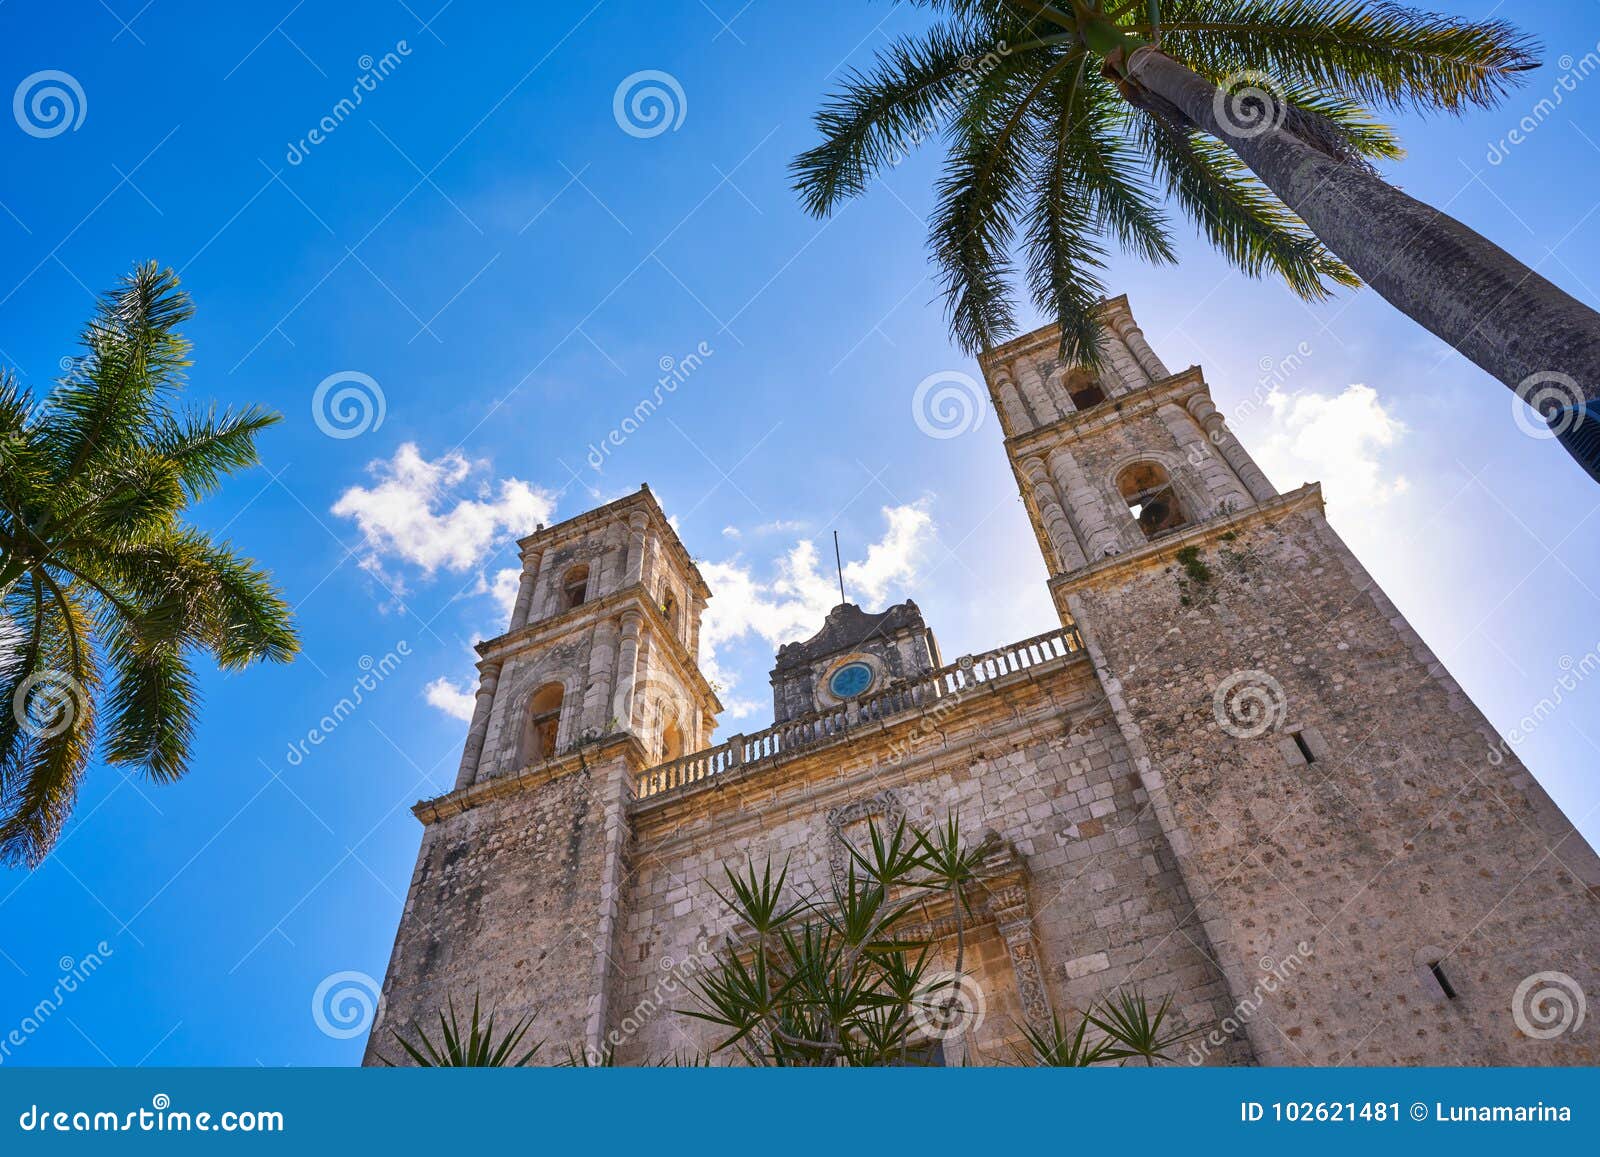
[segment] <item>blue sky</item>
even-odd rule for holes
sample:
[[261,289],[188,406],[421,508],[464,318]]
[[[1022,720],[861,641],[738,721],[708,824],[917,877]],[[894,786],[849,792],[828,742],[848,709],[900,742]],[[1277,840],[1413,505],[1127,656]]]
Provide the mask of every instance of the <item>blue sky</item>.
[[[342,1064],[356,1061],[363,1038],[328,1035],[311,1012],[318,985],[343,971],[381,977],[421,831],[407,808],[453,781],[475,638],[498,632],[514,535],[650,482],[716,591],[715,668],[743,731],[769,720],[765,681],[777,640],[811,634],[830,601],[829,533],[840,530],[854,596],[872,605],[915,596],[949,656],[997,645],[1052,626],[1045,577],[991,417],[960,437],[930,439],[912,418],[911,394],[929,374],[976,369],[949,344],[923,246],[935,157],[914,156],[830,222],[806,218],[787,187],[786,162],[814,140],[809,115],[821,95],[922,15],[887,3],[742,4],[742,0],[518,6],[429,0],[217,6],[166,0],[14,0],[0,8],[0,88],[53,69],[77,82],[82,123],[47,137],[0,117],[0,360],[46,391],[98,292],[143,258],[177,266],[196,301],[194,397],[277,407],[286,418],[264,441],[266,463],[199,509],[198,517],[271,567],[295,608],[305,653],[293,666],[204,678],[206,705],[189,778],[161,789],[95,764],[59,849],[38,871],[0,874],[0,1037],[22,1023],[64,970],[97,953],[101,967],[4,1064]],[[1217,401],[1281,488],[1320,478],[1338,528],[1491,719],[1511,729],[1600,645],[1600,493],[1553,444],[1518,432],[1509,393],[1366,291],[1312,307],[1220,264],[1183,226],[1181,266],[1161,270],[1118,259],[1110,273],[1168,366],[1203,365]],[[1393,171],[1406,189],[1474,226],[1583,300],[1600,302],[1600,79],[1600,12],[1591,5],[1537,3],[1504,9],[1544,42],[1546,65],[1500,110],[1400,124],[1412,156]],[[1527,764],[1593,840],[1600,832],[1600,688],[1580,681],[1518,747]],[[674,79],[672,127],[625,130],[613,103],[623,79],[647,70]],[[709,350],[651,418],[602,458],[594,452],[673,364]],[[296,747],[375,662],[389,672],[319,747]],[[312,408],[329,378],[383,401],[382,421]],[[361,103],[317,144],[307,135],[366,76]],[[1535,111],[1568,72],[1560,103]],[[1436,5],[1482,16],[1490,4]]]

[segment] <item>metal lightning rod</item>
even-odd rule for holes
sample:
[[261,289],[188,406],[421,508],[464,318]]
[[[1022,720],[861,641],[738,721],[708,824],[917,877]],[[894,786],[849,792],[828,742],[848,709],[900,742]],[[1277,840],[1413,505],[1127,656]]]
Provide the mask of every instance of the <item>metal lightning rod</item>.
[[841,599],[841,605],[847,603],[842,573],[842,563],[840,553],[838,531],[834,530],[833,535],[835,548],[836,562]]

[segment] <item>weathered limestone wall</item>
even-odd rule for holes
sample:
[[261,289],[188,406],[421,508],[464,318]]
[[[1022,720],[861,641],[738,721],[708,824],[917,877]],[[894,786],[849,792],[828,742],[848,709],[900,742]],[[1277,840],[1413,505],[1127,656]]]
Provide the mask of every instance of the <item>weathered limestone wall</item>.
[[[1013,843],[1026,865],[1038,963],[1048,1001],[1060,1014],[1095,1001],[1120,983],[1135,982],[1152,997],[1174,992],[1176,1012],[1193,1024],[1210,1024],[1228,1015],[1230,1004],[1221,975],[1207,957],[1202,931],[1119,734],[1085,660],[995,690],[974,692],[958,709],[779,764],[637,805],[619,960],[623,977],[608,1020],[622,1063],[643,1063],[676,1054],[704,1052],[716,1038],[715,1028],[674,1012],[691,1004],[686,978],[729,929],[733,920],[710,887],[725,887],[723,864],[789,860],[792,883],[823,888],[840,859],[839,832],[861,839],[868,816],[938,822],[952,808],[974,841],[987,827]],[[985,993],[986,1020],[972,1038],[975,1063],[1008,1063],[1025,1012],[1008,942],[991,919],[973,933],[966,961]],[[1221,1048],[1210,1062],[1249,1062],[1249,1047],[1240,1041]]]
[[597,938],[602,935],[602,915],[616,897],[606,861],[614,857],[617,832],[607,828],[607,801],[623,778],[617,766],[584,767],[568,759],[557,776],[427,825],[384,985],[382,1010],[369,1039],[366,1064],[380,1054],[397,1062],[402,1055],[390,1032],[422,1018],[437,1041],[437,1014],[452,996],[460,1013],[469,1014],[475,992],[503,1026],[531,1013],[538,1018],[528,1038],[552,1041],[550,1061],[562,1059],[566,1043],[581,1044],[596,998]]
[[[1137,755],[1148,748],[1147,780],[1166,823],[1214,946],[1239,997],[1256,990],[1264,1010],[1248,1024],[1252,1043],[1264,1064],[1594,1064],[1600,1057],[1592,1032],[1536,1041],[1519,1032],[1510,1011],[1518,983],[1540,971],[1566,972],[1590,993],[1600,990],[1600,917],[1595,856],[1514,757],[1491,763],[1495,733],[1323,519],[1318,492],[1308,488],[1224,527],[1174,537],[1152,561],[1137,555],[1055,581],[1058,603],[1084,630]],[[1281,960],[1302,940],[1314,946],[1308,966],[1276,993],[1259,993],[1262,959]],[[1256,737],[1246,715],[1217,707],[1217,690],[1229,679],[1275,721]],[[1439,958],[1458,998],[1447,1000],[1426,966]],[[1308,765],[1290,735],[1300,731],[1315,759]],[[1200,547],[1189,566],[1173,555],[1186,543]]]

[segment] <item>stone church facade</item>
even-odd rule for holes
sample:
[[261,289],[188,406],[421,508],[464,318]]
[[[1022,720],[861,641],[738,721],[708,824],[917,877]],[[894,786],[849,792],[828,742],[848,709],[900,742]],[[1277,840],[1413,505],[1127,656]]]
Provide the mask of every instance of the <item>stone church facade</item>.
[[825,886],[869,821],[961,819],[965,831],[999,836],[967,957],[985,1012],[949,1059],[1006,1064],[1023,1025],[1084,1007],[1124,984],[1172,1001],[1176,1016],[1203,1032],[1188,1061],[1242,1064],[1594,1064],[1600,1057],[1594,1026],[1540,1040],[1511,1004],[1539,973],[1600,993],[1600,861],[1326,522],[1317,484],[1280,494],[1227,427],[1198,368],[1169,373],[1119,297],[1104,304],[1105,346],[1098,372],[1058,364],[1053,327],[1020,338],[980,358],[1061,624],[1036,637],[946,662],[914,602],[871,613],[845,602],[812,638],[782,647],[773,670],[774,725],[711,742],[720,703],[697,664],[699,622],[711,593],[648,488],[521,540],[522,580],[507,632],[481,644],[476,705],[454,790],[415,806],[424,831],[366,1059],[393,1052],[391,1032],[476,995],[504,1018],[536,1013],[535,1037],[640,1064],[708,1049],[715,1030],[682,1014],[691,975],[734,928],[714,890],[726,864],[787,859],[800,888]]

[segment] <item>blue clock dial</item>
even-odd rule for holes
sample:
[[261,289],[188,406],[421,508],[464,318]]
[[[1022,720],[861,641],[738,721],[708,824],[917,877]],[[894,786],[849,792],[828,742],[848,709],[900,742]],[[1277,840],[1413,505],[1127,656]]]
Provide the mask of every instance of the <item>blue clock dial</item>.
[[852,698],[860,695],[870,687],[874,678],[872,669],[865,663],[853,662],[845,665],[836,670],[829,679],[829,688],[833,695],[840,699]]

